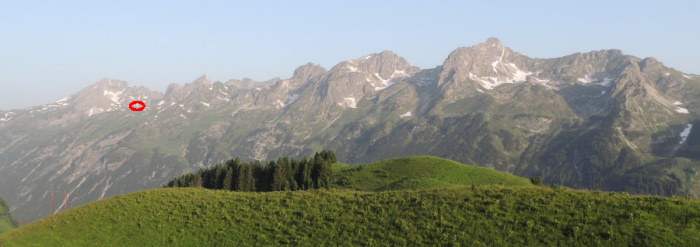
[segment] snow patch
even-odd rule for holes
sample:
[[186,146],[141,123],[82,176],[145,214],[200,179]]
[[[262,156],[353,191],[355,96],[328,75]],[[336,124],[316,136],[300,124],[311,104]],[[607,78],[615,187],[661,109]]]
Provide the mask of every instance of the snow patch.
[[673,105],[678,106],[683,104],[683,103],[679,101],[675,101],[673,104]]
[[[408,74],[404,71],[406,70],[395,70],[392,74],[389,79],[386,79],[386,80],[381,77],[380,77],[378,73],[374,73],[374,76],[378,78],[381,82],[379,85],[377,85],[373,83],[371,85],[375,87],[375,91],[379,91],[389,87],[395,84],[395,82],[393,82],[394,77],[398,76],[396,75],[401,75],[408,76]],[[367,81],[370,82],[370,78],[366,78]]]
[[685,108],[678,108],[674,110],[677,112],[683,114],[689,114],[689,111]]
[[5,113],[3,118],[0,118],[0,122],[6,122],[11,120],[12,119],[11,116],[15,113],[11,112],[8,112],[10,113]]
[[498,78],[494,77],[485,77],[481,78],[474,75],[470,73],[469,75],[470,79],[477,78],[485,89],[490,90],[500,85],[507,83],[512,83],[523,82],[527,80],[527,76],[534,74],[530,72],[521,71],[516,65],[511,63],[510,65],[516,69],[511,78],[504,81],[498,81]]
[[412,113],[409,111],[405,113],[401,115],[400,114],[400,118],[408,117],[412,116]]
[[348,65],[349,66],[347,66],[350,71],[353,72],[357,72],[358,70],[356,67]]
[[683,74],[685,75],[682,76],[688,79],[691,79],[691,76],[687,75]]
[[107,191],[111,186],[112,184],[109,183],[111,179],[112,178],[108,179],[107,180],[105,186],[100,197],[99,196],[100,201],[102,199],[104,199],[104,197]]
[[668,73],[663,74],[666,76],[669,76],[671,74],[667,72]]
[[70,97],[66,97],[66,98],[61,99],[55,102],[56,103],[60,103],[68,100]]
[[372,55],[367,55],[369,56],[365,56],[358,59],[364,60],[368,59],[372,57]]
[[496,68],[496,66],[497,66],[499,62],[501,62],[505,53],[505,48],[502,48],[502,52],[498,60],[499,61],[495,61],[491,64],[492,66],[492,68],[495,73],[499,73],[498,72]]
[[161,101],[156,105],[160,106],[164,104],[166,102],[162,101]]
[[346,105],[350,108],[357,108],[356,103],[356,102],[355,98],[351,97],[346,97],[345,99],[344,97]]
[[188,118],[184,115],[182,114],[178,115],[186,119]]
[[103,95],[108,96],[110,97],[111,101],[115,102],[113,103],[118,103],[124,91],[116,92],[111,91],[107,90],[104,90],[103,93]]
[[300,94],[291,94],[285,103],[285,106],[288,105],[295,103],[300,98]]
[[202,101],[199,102],[207,107],[210,107],[210,104]]
[[532,74],[532,72],[525,72],[518,69],[517,69],[513,76],[512,82],[509,83],[517,82],[521,82],[526,81],[527,76],[528,76]]
[[375,86],[375,91],[383,90],[384,89],[394,84],[391,81],[392,78],[385,80],[384,79],[380,77],[378,73],[374,73],[375,76],[381,81],[380,86],[378,86],[373,84],[371,85]]
[[684,143],[689,135],[693,125],[691,124],[687,124],[685,129],[680,133],[681,140],[679,144],[680,145]]
[[95,114],[104,112],[104,109],[95,107],[93,107],[89,110],[88,115],[89,116],[91,116]]
[[603,86],[605,86],[606,87],[611,85],[612,79],[608,77],[605,77],[601,83],[600,81],[600,85]]
[[606,91],[602,91],[601,94],[602,95],[606,94]]
[[580,82],[585,83],[590,83],[598,81],[596,79],[590,78],[587,76],[583,78],[580,78],[576,79]]
[[481,93],[484,93],[484,91],[480,89],[477,88],[476,90]]

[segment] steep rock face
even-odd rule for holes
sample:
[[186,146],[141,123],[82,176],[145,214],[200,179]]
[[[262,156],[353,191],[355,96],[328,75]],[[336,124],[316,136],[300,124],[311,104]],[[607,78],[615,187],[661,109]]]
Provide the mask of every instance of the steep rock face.
[[421,69],[411,65],[403,58],[389,51],[385,51],[378,54],[373,54],[360,58],[348,61],[342,62],[335,66],[325,75],[318,80],[317,94],[323,98],[323,105],[329,105],[336,104],[345,108],[356,108],[359,101],[372,96],[377,92],[387,88],[395,83],[401,78],[405,78],[415,73]]
[[443,70],[438,83],[447,99],[453,101],[459,99],[463,95],[472,93],[476,90],[489,90],[505,83],[513,83],[526,81],[528,76],[532,74],[533,64],[533,60],[513,51],[505,46],[496,38],[490,38],[486,42],[470,47],[466,47],[458,48],[450,54],[443,64]]
[[306,64],[297,68],[294,72],[292,77],[291,80],[295,80],[301,82],[305,82],[314,77],[323,74],[327,72],[327,70],[321,66],[310,62]]
[[162,93],[152,91],[144,87],[130,87],[126,82],[117,80],[107,79],[103,79],[92,86],[84,89],[63,101],[73,106],[75,110],[85,113],[88,116],[105,112],[114,111],[122,111],[127,110],[124,106],[135,100],[140,100],[146,102],[159,99],[163,96]]
[[[614,50],[595,51],[548,59],[532,59],[511,50],[494,38],[475,46],[455,49],[440,67],[421,70],[397,55],[387,51],[339,63],[329,70],[311,63],[298,67],[291,78],[258,82],[248,79],[214,82],[205,75],[186,85],[171,84],[163,94],[114,80],[103,80],[67,98],[51,104],[15,111],[0,112],[0,195],[9,201],[14,214],[24,222],[30,222],[46,215],[47,190],[68,189],[72,206],[126,192],[157,187],[170,178],[238,156],[244,159],[271,159],[285,155],[309,155],[322,148],[333,148],[341,161],[354,164],[407,155],[433,155],[531,177],[540,176],[547,183],[558,183],[578,188],[613,189],[638,193],[700,195],[699,177],[691,171],[699,169],[700,134],[694,126],[700,125],[700,78],[665,67],[653,58],[640,59]],[[132,100],[144,100],[148,107],[143,112],[132,112],[125,106]]]

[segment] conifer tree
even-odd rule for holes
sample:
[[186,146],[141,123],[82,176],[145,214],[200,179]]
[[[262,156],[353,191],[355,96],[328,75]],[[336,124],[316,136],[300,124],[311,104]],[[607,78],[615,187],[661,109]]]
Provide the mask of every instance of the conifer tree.
[[330,164],[330,162],[326,161],[324,161],[321,165],[319,173],[318,182],[318,187],[321,188],[330,188],[332,179],[332,170]]
[[269,161],[267,165],[265,167],[265,176],[264,174],[266,189],[265,187],[264,191],[273,191],[273,179],[277,164],[273,161]]
[[273,179],[271,185],[271,190],[275,191],[288,190],[290,185],[287,179],[287,164],[280,158],[273,171]]
[[220,189],[228,190],[232,190],[234,189],[233,185],[234,175],[233,168],[227,167],[226,172],[226,176],[225,174],[224,180],[222,184],[222,188]]
[[293,190],[298,190],[299,188],[298,184],[301,184],[297,182],[297,175],[299,172],[299,168],[300,168],[297,160],[291,158],[289,167],[290,169],[287,175],[288,175],[287,179],[290,183],[290,189]]
[[313,185],[315,189],[321,188],[320,179],[321,173],[322,175],[323,163],[326,163],[325,162],[319,153],[316,153],[314,157],[311,162],[312,162],[312,167],[311,176]]
[[253,170],[253,175],[256,179],[255,180],[255,187],[254,191],[265,191],[265,187],[267,183],[265,181],[265,172],[264,168],[260,162],[260,161],[256,160],[252,162]]
[[212,181],[214,180],[213,177],[213,170],[211,169],[206,169],[202,172],[203,186],[204,188],[213,189],[213,185]]
[[328,159],[327,159],[331,164],[333,163],[337,163],[337,159],[335,154],[334,151],[330,150],[327,150],[328,155]]
[[223,182],[225,178],[226,174],[224,173],[226,172],[222,165],[221,164],[217,164],[214,170],[215,170],[215,177],[213,189],[222,189],[223,187]]
[[304,156],[299,165],[300,167],[300,174],[299,185],[302,189],[306,190],[314,188],[313,187],[313,181],[311,177],[311,173],[312,167],[310,161],[308,161],[306,156]]
[[196,174],[195,175],[195,187],[202,187],[203,185],[202,171],[200,170],[201,171]]
[[247,173],[248,165],[244,163],[245,164],[242,164],[238,165],[238,170],[236,174],[237,179],[236,180],[235,190],[238,191],[248,191],[248,187],[247,183],[248,183]]

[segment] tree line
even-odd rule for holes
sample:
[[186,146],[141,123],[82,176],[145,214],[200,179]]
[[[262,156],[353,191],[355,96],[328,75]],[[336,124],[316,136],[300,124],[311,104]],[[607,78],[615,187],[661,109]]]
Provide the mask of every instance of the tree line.
[[211,189],[219,189],[235,191],[272,191],[303,190],[323,188],[329,188],[332,180],[331,164],[337,162],[335,152],[328,150],[324,150],[317,153],[310,159],[305,156],[301,159],[296,159],[285,157],[280,157],[275,161],[262,162],[258,160],[247,162],[241,162],[239,158],[232,159],[209,168],[201,169],[195,173],[188,173],[167,183],[164,187],[201,187]]

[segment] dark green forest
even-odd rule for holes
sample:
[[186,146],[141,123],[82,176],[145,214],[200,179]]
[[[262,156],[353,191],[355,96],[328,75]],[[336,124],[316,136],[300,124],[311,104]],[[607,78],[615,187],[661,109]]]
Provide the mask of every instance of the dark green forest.
[[188,173],[167,183],[164,187],[198,187],[236,191],[255,191],[259,192],[272,191],[309,190],[307,189],[330,188],[332,176],[331,164],[337,162],[335,152],[327,150],[322,150],[309,159],[305,156],[301,159],[296,159],[285,157],[280,157],[275,161],[262,162],[258,160],[247,162],[241,162],[239,158],[229,160],[223,164],[218,164],[210,168],[202,169],[195,173]]

